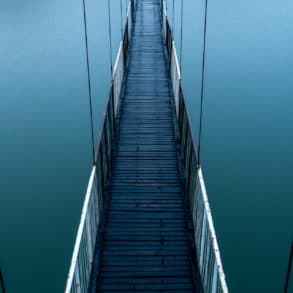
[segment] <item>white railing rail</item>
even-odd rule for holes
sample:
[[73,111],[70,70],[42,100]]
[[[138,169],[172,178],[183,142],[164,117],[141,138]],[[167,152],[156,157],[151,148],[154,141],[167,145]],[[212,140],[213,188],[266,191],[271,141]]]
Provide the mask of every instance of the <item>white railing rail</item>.
[[115,139],[115,134],[119,105],[125,71],[127,56],[131,35],[134,11],[136,4],[136,0],[129,1],[127,20],[125,26],[123,39],[120,44],[113,72],[111,87],[99,135],[95,164],[92,169],[83,205],[80,223],[78,229],[73,252],[65,289],[65,293],[84,293],[88,292],[90,285],[92,269],[99,231],[101,224],[101,220],[103,212],[103,205],[105,193],[105,185],[111,171],[111,166],[112,154],[111,149]]
[[174,40],[172,43],[172,50],[170,68],[171,79],[172,81],[173,93],[175,105],[177,120],[179,116],[179,92],[181,80],[181,77],[179,65],[175,44]]
[[117,115],[119,100],[122,88],[123,79],[125,70],[124,65],[125,65],[124,61],[123,46],[123,39],[120,43],[120,44],[116,60],[113,72],[113,82],[114,98],[115,116]]
[[210,207],[207,194],[202,172],[200,167],[197,172],[197,176],[192,213],[193,221],[195,229],[195,238],[197,250],[197,254],[201,276],[202,276],[203,288],[205,288],[205,292],[228,292],[228,290],[223,269],[218,245],[214,226]]
[[66,293],[75,292],[87,292],[88,288],[93,258],[94,247],[100,218],[99,211],[100,211],[99,204],[102,198],[98,196],[96,186],[97,182],[96,175],[96,167],[93,167],[90,178],[86,194],[81,217],[73,253],[71,264],[69,272],[65,291]]
[[181,84],[181,74],[176,49],[168,19],[165,0],[161,0],[163,36],[167,49],[170,73],[172,84],[174,103],[181,136],[182,149],[182,158],[185,169],[185,195],[188,199],[190,205],[194,227],[194,238],[197,260],[204,292],[213,293],[228,293],[228,289],[222,264],[217,240],[207,194],[201,168],[197,166],[197,150],[193,135],[188,111],[186,107],[185,101]]

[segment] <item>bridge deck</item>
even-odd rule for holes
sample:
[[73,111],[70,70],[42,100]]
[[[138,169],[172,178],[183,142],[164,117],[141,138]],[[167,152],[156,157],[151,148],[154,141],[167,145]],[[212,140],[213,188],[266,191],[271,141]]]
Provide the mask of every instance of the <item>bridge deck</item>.
[[106,216],[103,247],[98,278],[98,291],[105,292],[123,290],[129,291],[160,292],[194,292],[193,271],[190,260],[191,249],[187,239],[186,218],[177,155],[177,146],[175,140],[174,120],[175,114],[171,99],[171,86],[166,62],[159,6],[157,0],[138,0],[131,46],[129,50],[129,63],[121,113],[111,184],[111,198]]

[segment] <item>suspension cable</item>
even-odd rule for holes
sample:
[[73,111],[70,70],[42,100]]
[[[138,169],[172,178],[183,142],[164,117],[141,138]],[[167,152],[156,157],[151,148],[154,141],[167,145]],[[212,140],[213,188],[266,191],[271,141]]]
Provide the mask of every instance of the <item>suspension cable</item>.
[[183,0],[181,0],[181,21],[180,28],[181,26],[180,31],[180,72],[182,75],[182,54],[183,38]]
[[87,24],[87,18],[86,11],[85,0],[83,0],[83,11],[84,31],[85,40],[86,56],[87,73],[88,89],[89,100],[90,114],[90,119],[91,135],[92,149],[92,153],[93,165],[95,165],[95,155],[94,136],[93,117],[92,97],[91,81],[90,74],[89,56],[88,43]]
[[205,7],[204,26],[203,46],[202,58],[202,62],[201,79],[201,87],[200,106],[200,113],[199,130],[199,134],[198,153],[198,160],[197,165],[200,166],[201,160],[201,148],[202,130],[203,110],[204,87],[205,71],[205,64],[206,48],[206,44],[207,24],[207,16],[208,0],[205,0]]
[[122,4],[122,0],[120,0],[120,11],[121,25],[121,40],[123,40],[123,19]]
[[1,268],[0,266],[0,287],[3,293],[5,293],[6,292],[4,283],[4,279]]
[[112,36],[111,19],[111,9],[110,0],[108,0],[108,27],[109,41],[110,57],[110,62],[111,76],[111,80],[113,80],[113,65],[112,48]]
[[174,23],[175,9],[175,1],[173,0],[172,7],[172,25],[173,37],[173,41],[175,37],[174,35],[175,33],[174,27]]
[[293,240],[291,243],[291,247],[289,255],[288,269],[287,271],[285,285],[284,289],[284,293],[287,293],[288,292],[290,276],[291,275],[291,271],[293,259]]

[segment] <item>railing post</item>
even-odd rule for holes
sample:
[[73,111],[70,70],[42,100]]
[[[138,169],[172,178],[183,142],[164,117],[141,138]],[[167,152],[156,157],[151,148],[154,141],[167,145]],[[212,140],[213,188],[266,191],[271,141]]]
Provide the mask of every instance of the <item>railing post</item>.
[[127,63],[127,59],[128,55],[127,57],[129,43],[128,30],[128,19],[126,22],[125,29],[123,37],[123,54],[124,68],[125,70]]
[[111,139],[109,135],[108,128],[109,130],[109,117],[107,112],[105,119],[105,124],[104,128],[105,138],[106,152],[107,170],[108,175],[110,172],[109,173],[110,167],[109,169],[111,162]]
[[112,83],[110,92],[111,98],[110,97],[112,106],[111,108],[112,114],[111,117],[112,115],[112,124],[113,138],[115,138],[116,130],[116,120],[115,109],[114,92],[113,87],[113,83]]
[[[81,285],[79,271],[79,265],[76,266],[75,271],[74,278],[76,291],[77,293],[81,293]],[[77,260],[77,264],[78,264],[78,262]]]
[[201,233],[201,237],[200,250],[199,249],[200,256],[199,260],[200,264],[199,264],[201,269],[202,267],[203,263],[204,249],[205,241],[206,221],[206,214],[204,209],[203,212],[203,220]]
[[105,187],[104,189],[105,185],[105,180],[106,182],[104,171],[104,154],[103,143],[103,139],[104,135],[102,135],[101,142],[100,150],[101,158],[100,166],[102,167],[100,167],[102,182],[102,191],[104,194]]
[[90,218],[90,213],[88,213],[86,217],[86,230],[87,242],[88,258],[89,270],[90,270],[93,258],[93,254],[92,239],[91,231]]
[[136,1],[132,0],[131,1],[131,12],[132,24],[134,20],[134,13],[135,3],[134,2]]
[[217,270],[217,265],[215,260],[214,264],[214,268],[212,282],[212,288],[211,292],[214,293],[218,292],[217,291],[217,283],[218,279]]

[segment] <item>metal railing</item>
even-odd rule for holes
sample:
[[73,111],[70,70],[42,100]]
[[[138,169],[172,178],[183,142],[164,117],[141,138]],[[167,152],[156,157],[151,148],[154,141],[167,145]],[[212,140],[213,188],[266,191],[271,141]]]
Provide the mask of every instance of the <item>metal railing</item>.
[[197,262],[204,292],[220,292],[227,293],[228,290],[223,269],[218,245],[208,198],[202,173],[200,166],[197,166],[197,149],[193,135],[188,111],[186,107],[184,96],[181,83],[181,77],[179,64],[177,56],[175,44],[172,37],[172,33],[167,16],[166,4],[165,1],[161,1],[163,35],[167,50],[169,66],[173,92],[174,101],[181,139],[181,156],[185,169],[185,194],[190,206],[194,228],[194,239]]
[[74,247],[70,268],[65,289],[65,293],[83,293],[88,292],[90,284],[91,274],[96,247],[99,243],[98,236],[101,229],[101,220],[103,215],[105,196],[107,192],[107,181],[111,174],[112,150],[113,144],[115,140],[119,110],[119,106],[127,58],[128,51],[131,35],[134,11],[136,3],[132,0],[129,4],[128,9],[128,13],[124,31],[123,39],[120,44],[113,72],[112,81],[99,135],[98,146],[95,156],[95,164],[92,169],[82,210],[81,218]]

